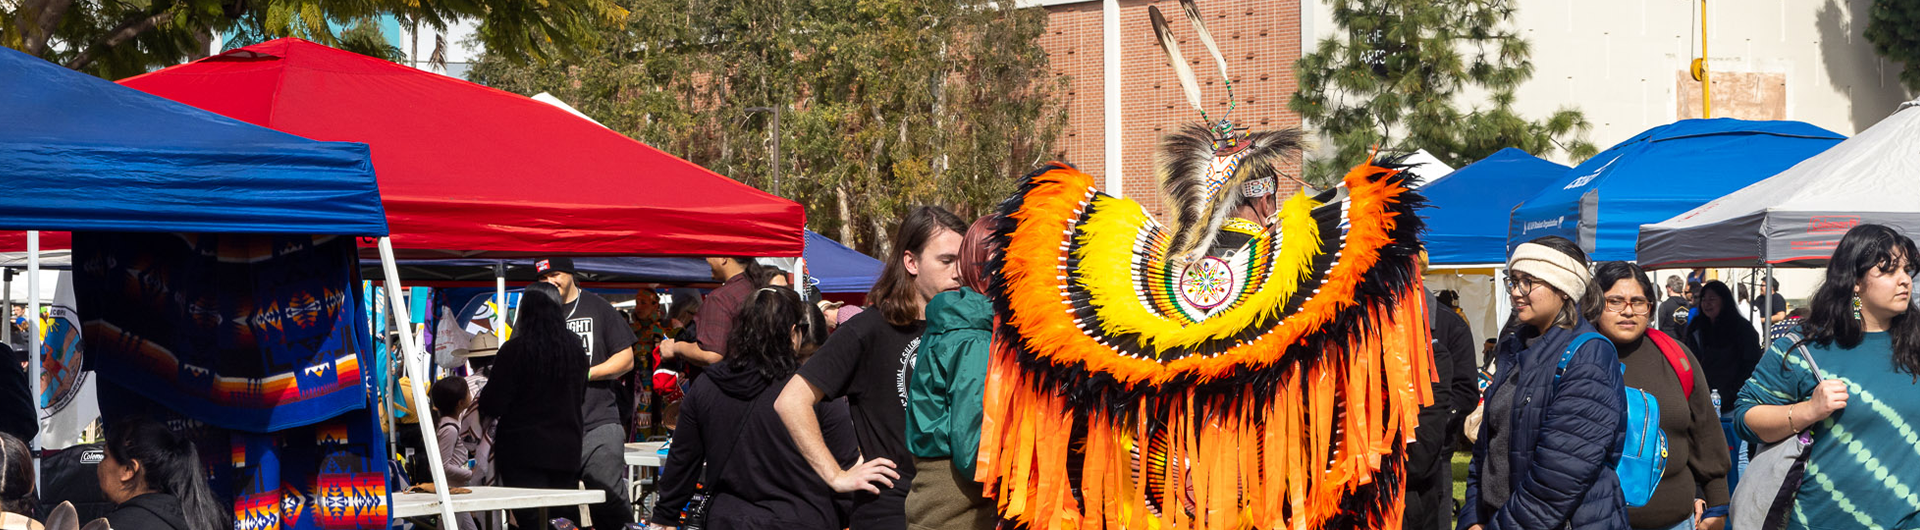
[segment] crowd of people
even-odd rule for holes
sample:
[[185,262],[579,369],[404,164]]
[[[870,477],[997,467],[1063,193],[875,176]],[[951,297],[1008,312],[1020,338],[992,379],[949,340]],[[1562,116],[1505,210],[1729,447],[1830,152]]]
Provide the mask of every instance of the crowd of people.
[[[1745,302],[1718,280],[1669,278],[1660,292],[1642,269],[1626,261],[1591,264],[1576,244],[1553,236],[1518,246],[1509,258],[1505,287],[1516,309],[1497,341],[1492,379],[1484,394],[1463,503],[1454,525],[1461,530],[1543,528],[1720,529],[1730,514],[1755,514],[1752,529],[1769,512],[1787,528],[1920,528],[1920,502],[1903,470],[1920,463],[1920,444],[1908,422],[1920,419],[1920,400],[1911,398],[1920,369],[1920,319],[1911,318],[1914,241],[1882,225],[1859,225],[1838,243],[1824,280],[1807,307],[1789,310],[1783,298],[1764,303],[1774,310],[1752,323],[1737,307]],[[1815,439],[1784,495],[1767,492],[1755,506],[1735,506],[1729,483],[1749,456],[1797,434]],[[1657,489],[1638,503],[1626,498],[1625,440],[1635,427],[1624,396],[1651,395],[1666,444]],[[1778,297],[1771,283],[1763,294]]]
[[[986,288],[995,218],[971,224],[931,206],[903,219],[866,308],[805,300],[778,272],[745,258],[710,258],[719,287],[696,303],[675,303],[656,330],[633,334],[607,302],[575,284],[571,263],[561,257],[541,262],[543,281],[526,288],[512,340],[469,348],[470,376],[436,381],[430,393],[449,483],[571,489],[583,485],[609,493],[587,513],[597,528],[618,528],[637,520],[651,528],[993,528],[998,522],[993,502],[972,477],[995,308]],[[1771,283],[1762,292],[1769,315],[1741,310],[1752,302],[1718,280],[1675,274],[1660,282],[1631,262],[1591,263],[1572,241],[1549,236],[1515,248],[1503,286],[1515,309],[1498,336],[1476,343],[1451,291],[1430,299],[1435,403],[1423,410],[1407,458],[1406,528],[1465,530],[1551,528],[1724,529],[1741,464],[1760,447],[1801,432],[1836,441],[1813,448],[1789,527],[1911,527],[1920,521],[1920,503],[1895,471],[1920,462],[1906,418],[1920,418],[1920,402],[1904,398],[1920,365],[1920,320],[1906,318],[1914,267],[1911,239],[1869,224],[1843,238],[1824,283],[1808,307],[1789,308]],[[651,513],[632,514],[618,454],[623,434],[611,383],[637,364],[671,375],[679,394],[658,412],[672,434]],[[1666,445],[1650,491],[1633,498],[1621,463],[1629,429],[1660,430]],[[1471,453],[1464,502],[1453,499],[1450,459],[1457,450]],[[1626,396],[1644,396],[1658,412],[1655,419],[1631,418]],[[528,512],[513,514],[515,527],[542,528]],[[460,520],[460,528],[487,528],[489,521],[479,517]],[[561,508],[549,517],[579,518]]]

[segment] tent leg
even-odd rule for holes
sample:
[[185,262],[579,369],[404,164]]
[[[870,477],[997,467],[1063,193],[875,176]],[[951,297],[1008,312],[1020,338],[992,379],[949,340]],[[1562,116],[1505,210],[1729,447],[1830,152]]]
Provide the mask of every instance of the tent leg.
[[440,463],[440,450],[433,420],[426,419],[426,411],[430,402],[427,394],[426,379],[432,374],[424,368],[432,361],[414,340],[410,311],[401,294],[404,290],[398,275],[390,239],[382,236],[378,241],[378,248],[392,310],[405,359],[403,367],[410,379],[409,390],[411,394],[418,425],[422,433],[426,453],[423,457],[431,459],[433,464],[428,466],[441,512],[441,528],[454,528],[457,524],[443,467]]
[[497,340],[504,344],[506,338],[502,332],[506,326],[507,320],[506,283],[505,272],[506,266],[505,261],[496,262],[494,269],[496,284],[495,312],[493,329]]
[[0,327],[0,343],[11,344],[13,327],[11,311],[12,303],[12,279],[15,272],[10,268],[0,268],[0,291],[4,291],[3,295],[5,304],[8,311],[6,325]]
[[[40,281],[40,231],[27,231],[28,282],[28,311],[26,316],[31,325],[29,329],[29,346],[27,354],[29,358],[28,377],[31,386],[30,403],[37,423],[41,419],[40,398],[43,392],[41,380],[42,367],[41,354],[44,323],[40,317],[41,286]],[[34,459],[35,469],[39,468],[39,450],[38,435],[29,440],[25,440],[32,454],[36,455]],[[39,489],[41,473],[34,473],[36,491],[44,491]]]
[[[1776,311],[1771,307],[1772,293],[1764,295],[1762,314],[1758,317],[1764,322],[1762,328],[1769,331],[1761,333],[1760,339],[1763,353],[1769,344],[1768,335],[1770,335],[1772,324],[1769,317]],[[1762,292],[1773,283],[1773,265],[1768,263],[1765,270],[1765,280],[1757,291]]]

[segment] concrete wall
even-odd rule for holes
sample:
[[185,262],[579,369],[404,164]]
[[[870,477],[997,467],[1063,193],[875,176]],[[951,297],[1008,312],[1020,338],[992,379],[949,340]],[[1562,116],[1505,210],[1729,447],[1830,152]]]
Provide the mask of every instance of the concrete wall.
[[[1686,73],[1691,59],[1698,55],[1700,23],[1697,0],[1619,0],[1603,2],[1520,0],[1514,23],[1531,42],[1535,76],[1518,91],[1516,107],[1531,117],[1542,117],[1562,106],[1577,106],[1594,126],[1587,139],[1603,150],[1646,129],[1683,118],[1699,118],[1699,85]],[[1714,117],[1801,120],[1848,136],[1874,124],[1910,97],[1897,81],[1897,66],[1879,58],[1862,36],[1871,0],[1710,0],[1706,11]],[[1311,0],[1302,5],[1303,47],[1335,31],[1326,2]]]

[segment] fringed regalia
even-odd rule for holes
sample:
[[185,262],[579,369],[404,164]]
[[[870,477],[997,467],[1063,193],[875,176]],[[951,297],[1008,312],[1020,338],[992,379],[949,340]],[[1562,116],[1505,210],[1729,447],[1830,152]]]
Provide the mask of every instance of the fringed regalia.
[[[1405,451],[1420,407],[1433,402],[1430,343],[1417,260],[1420,198],[1408,189],[1410,175],[1387,163],[1356,166],[1335,189],[1287,198],[1264,224],[1228,216],[1243,194],[1277,173],[1275,161],[1298,152],[1298,131],[1239,133],[1224,118],[1216,127],[1193,126],[1168,140],[1160,170],[1174,220],[1170,227],[1154,221],[1138,203],[1100,193],[1092,176],[1058,162],[1028,176],[1016,194],[1001,206],[991,286],[997,313],[976,474],[1004,518],[1032,529],[1399,528],[1401,518]],[[1217,251],[1223,234],[1237,234],[1245,242]],[[1208,43],[1191,2],[1182,2]],[[1155,29],[1171,44],[1156,8]]]

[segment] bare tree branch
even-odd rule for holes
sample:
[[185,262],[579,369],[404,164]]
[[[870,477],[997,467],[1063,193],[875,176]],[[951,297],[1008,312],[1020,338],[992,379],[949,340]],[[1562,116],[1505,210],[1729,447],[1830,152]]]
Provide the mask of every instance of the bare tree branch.
[[127,21],[115,28],[65,65],[70,69],[77,70],[83,68],[110,49],[154,28],[173,16],[171,9],[144,17]]
[[22,51],[33,56],[40,56],[47,51],[49,41],[70,7],[73,0],[27,0],[16,13],[16,25],[22,33],[23,41]]

